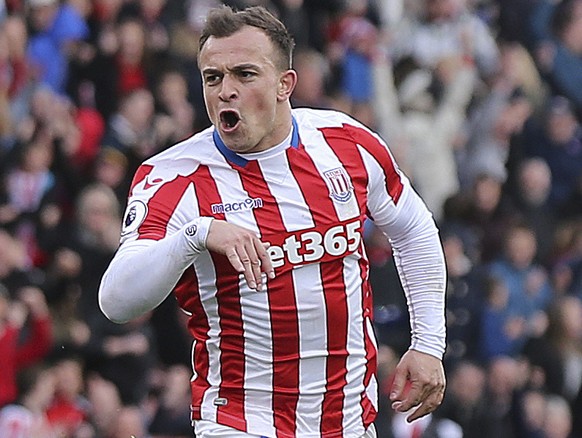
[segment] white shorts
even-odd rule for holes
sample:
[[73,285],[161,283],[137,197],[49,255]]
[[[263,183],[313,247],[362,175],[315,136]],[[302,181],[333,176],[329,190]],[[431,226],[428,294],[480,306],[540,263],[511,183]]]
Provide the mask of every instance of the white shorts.
[[[222,425],[206,420],[199,420],[194,422],[194,427],[196,438],[270,438],[268,437],[263,437],[256,435],[250,434],[236,430],[227,426]],[[369,426],[366,432],[361,438],[377,438],[376,430],[373,424]]]

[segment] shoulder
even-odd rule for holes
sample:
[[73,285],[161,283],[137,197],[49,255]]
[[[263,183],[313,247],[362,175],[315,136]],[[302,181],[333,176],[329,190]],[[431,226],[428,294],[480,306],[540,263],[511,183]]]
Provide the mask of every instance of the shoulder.
[[378,135],[360,122],[349,115],[340,111],[334,110],[303,108],[293,109],[293,114],[298,125],[300,134],[303,132],[316,131],[322,132],[328,138],[344,138],[354,140],[363,136],[369,136],[378,138]]
[[224,161],[214,144],[212,138],[213,128],[208,128],[196,134],[143,161],[135,173],[131,185],[130,193],[134,194],[153,186],[160,186],[168,182],[179,180],[181,176],[186,177],[191,175],[203,165],[213,166]]
[[326,128],[341,127],[346,124],[362,126],[361,123],[345,113],[337,110],[324,109],[304,108],[293,108],[293,114],[297,122],[300,129],[305,126],[309,126],[320,129]]
[[143,165],[150,166],[158,166],[166,164],[172,165],[172,167],[178,166],[182,163],[202,162],[206,160],[210,160],[216,153],[216,148],[214,145],[212,134],[214,130],[211,127],[197,133],[190,137],[154,155],[143,162]]
[[326,138],[341,138],[352,141],[363,146],[374,145],[372,146],[382,145],[382,149],[386,146],[384,142],[378,134],[368,127],[349,115],[340,111],[334,110],[326,110],[306,108],[298,108],[293,110],[293,114],[298,125],[300,134],[303,132],[316,131],[322,132]]

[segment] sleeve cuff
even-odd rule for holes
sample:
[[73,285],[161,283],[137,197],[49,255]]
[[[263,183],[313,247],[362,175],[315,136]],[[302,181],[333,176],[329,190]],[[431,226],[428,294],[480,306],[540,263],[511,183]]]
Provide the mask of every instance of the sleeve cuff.
[[182,232],[186,239],[190,248],[196,253],[206,250],[206,243],[211,223],[215,219],[211,217],[199,217],[186,224],[182,229]]

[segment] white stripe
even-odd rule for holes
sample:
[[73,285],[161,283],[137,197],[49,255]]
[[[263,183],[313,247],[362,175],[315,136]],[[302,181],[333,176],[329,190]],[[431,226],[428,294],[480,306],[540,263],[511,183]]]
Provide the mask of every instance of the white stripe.
[[377,413],[378,411],[378,383],[375,375],[372,375],[370,381],[366,387],[366,395],[372,404]]
[[192,219],[200,216],[198,205],[198,200],[196,199],[196,195],[193,184],[189,184],[176,206],[166,225],[167,234],[170,235],[180,230],[183,225],[191,221]]
[[198,255],[194,264],[199,284],[199,289],[200,299],[209,324],[209,329],[208,333],[209,339],[206,343],[209,361],[208,378],[208,383],[212,386],[205,392],[202,403],[201,412],[203,418],[215,421],[216,417],[217,408],[213,403],[214,399],[218,396],[218,388],[221,382],[221,356],[219,347],[220,327],[220,318],[218,312],[218,304],[216,298],[216,274],[209,252],[203,252]]
[[[367,202],[369,210],[374,213],[383,213],[387,209],[394,207],[394,203],[386,188],[386,176],[385,171],[378,163],[374,157],[370,155],[370,153],[360,146],[358,149],[362,158],[369,179],[368,182],[368,197]],[[400,174],[401,182],[405,185],[405,177]]]
[[[215,421],[217,414],[217,407],[213,404],[214,399],[218,397],[218,388],[221,382],[221,354],[219,349],[220,325],[220,318],[218,312],[218,304],[216,298],[216,272],[210,254],[206,251],[199,254],[194,261],[194,267],[197,279],[201,304],[206,315],[209,326],[208,335],[209,339],[206,343],[208,355],[208,373],[207,380],[210,387],[204,394],[201,407],[201,417]],[[200,216],[199,203],[191,184],[187,189],[184,197],[180,201],[180,213],[184,207],[186,212],[192,210],[193,217]],[[187,218],[179,218],[185,223],[189,221]],[[184,201],[186,198],[190,203]]]
[[242,277],[239,283],[241,310],[245,343],[244,350],[246,360],[244,380],[245,389],[245,418],[249,433],[260,435],[275,435],[274,419],[272,412],[272,399],[273,377],[271,325],[267,292],[251,290]]
[[327,355],[327,333],[326,308],[319,264],[309,264],[297,268],[292,271],[298,317],[299,333],[299,351],[301,359],[299,365],[299,397],[296,412],[296,436],[307,436],[309,431],[317,430],[321,421],[322,409],[327,379],[326,371]]
[[[249,198],[249,194],[244,189],[240,176],[237,171],[223,166],[218,167],[209,168],[211,176],[216,184],[220,199],[223,204],[230,203],[237,203],[242,202]],[[226,220],[230,223],[236,224],[256,232],[259,232],[252,209],[242,209],[224,213]]]
[[[277,200],[283,223],[287,231],[295,231],[308,228],[312,228],[314,225],[309,208],[299,186],[290,169],[286,153],[277,155],[260,161],[261,170],[273,196]],[[277,178],[280,179],[282,175],[287,175],[284,184],[272,182]]]
[[364,379],[367,367],[366,362],[365,340],[363,334],[364,323],[363,318],[363,305],[361,291],[362,282],[358,260],[356,256],[350,256],[343,259],[343,273],[347,292],[348,326],[347,349],[349,354],[346,365],[347,371],[346,379],[347,383],[344,388],[343,425],[344,429],[352,431],[358,435],[364,435],[365,429],[361,417],[363,413],[360,394],[364,391]]

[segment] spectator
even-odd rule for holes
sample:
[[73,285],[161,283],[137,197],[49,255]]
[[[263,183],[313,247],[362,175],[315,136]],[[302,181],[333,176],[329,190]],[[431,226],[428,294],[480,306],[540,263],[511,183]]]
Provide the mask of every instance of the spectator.
[[157,84],[155,95],[158,116],[156,121],[157,125],[157,131],[159,136],[158,145],[161,148],[165,148],[173,144],[185,139],[194,133],[194,125],[196,117],[196,112],[193,106],[188,100],[189,96],[188,85],[184,74],[177,70],[169,70],[162,73]]
[[55,380],[53,372],[49,367],[40,364],[33,367],[25,368],[18,373],[18,399],[15,403],[4,406],[0,411],[0,429],[3,433],[9,431],[9,436],[18,438],[31,437],[56,438],[60,435],[58,430],[52,427],[47,418],[45,411],[54,396],[55,386]]
[[492,414],[487,403],[487,378],[485,370],[478,364],[463,360],[454,367],[449,377],[449,388],[446,394],[441,407],[435,415],[441,418],[447,418],[457,423],[462,428],[463,436],[474,438],[486,438],[492,436],[491,431],[493,427]]
[[523,131],[525,122],[531,114],[532,107],[530,102],[519,88],[510,87],[508,90],[504,85],[493,88],[490,92],[469,115],[467,124],[466,143],[457,152],[457,166],[459,174],[461,189],[466,190],[474,183],[479,174],[488,172],[496,174],[505,181],[507,177],[507,165],[513,139]]
[[471,236],[468,241],[474,241],[477,249],[469,252],[475,257],[479,257],[477,261],[483,264],[489,263],[503,252],[503,234],[509,225],[517,220],[515,208],[503,194],[503,185],[506,179],[506,173],[497,169],[486,169],[478,174],[470,189],[470,193],[466,196],[462,191],[449,200],[449,207],[452,217],[445,217],[445,221],[454,221],[466,230]]
[[162,383],[158,397],[158,402],[153,416],[149,424],[148,430],[153,438],[158,437],[162,438],[168,436],[183,438],[190,438],[193,432],[190,420],[190,411],[189,406],[190,393],[189,389],[190,371],[188,367],[184,365],[177,365],[169,367],[167,370],[162,371]]
[[541,389],[547,392],[564,398],[570,405],[573,411],[582,387],[582,350],[579,343],[582,338],[582,301],[574,296],[559,297],[548,310],[549,320],[548,328],[542,336],[530,339],[524,349],[524,353],[532,365],[540,371]]
[[[19,391],[16,377],[19,371],[26,367],[39,363],[48,353],[52,346],[52,331],[50,314],[42,291],[35,287],[24,287],[19,291],[15,300],[11,300],[6,290],[0,283],[0,346],[2,359],[0,363],[0,378],[2,382],[0,386],[0,406],[14,402],[18,395],[23,395]],[[0,430],[6,430],[1,427]]]
[[560,394],[570,402],[575,399],[582,387],[582,301],[576,297],[560,297],[552,307],[551,316],[551,324],[548,328],[547,336],[551,343],[556,347],[558,354],[562,362],[564,381]]
[[125,407],[133,409],[138,408],[145,399],[149,391],[148,378],[155,363],[156,350],[149,322],[149,315],[123,327],[104,321],[91,325],[91,337],[88,344],[84,347],[83,352],[89,371],[95,372],[114,385],[119,395],[121,404]]
[[[568,222],[561,227],[560,232],[556,234],[562,237],[560,239],[556,238],[556,251],[552,276],[557,295],[572,295],[582,299],[582,225],[578,222],[570,223]],[[558,243],[561,239],[563,242]]]
[[572,101],[576,112],[580,117],[582,110],[582,65],[582,33],[580,29],[582,25],[582,0],[564,0],[558,3],[551,11],[550,27],[551,37],[536,47],[535,54],[539,69],[546,78],[554,93],[565,96]]
[[552,184],[550,198],[553,207],[559,211],[568,207],[566,203],[571,199],[577,189],[582,168],[582,124],[577,120],[570,102],[562,96],[556,96],[548,101],[547,110],[542,123],[541,132],[532,127],[531,141],[529,147],[530,155],[540,156],[546,160],[552,173]]
[[71,354],[64,355],[60,355],[51,361],[55,379],[55,394],[46,412],[49,423],[57,430],[59,430],[61,438],[73,438],[92,430],[92,426],[88,422],[90,407],[88,400],[84,397],[83,363],[80,358]]
[[334,104],[331,97],[328,92],[331,69],[329,62],[322,54],[312,49],[306,48],[299,48],[294,54],[293,66],[298,73],[298,82],[292,97],[292,101],[296,107],[311,106],[317,108],[332,108]]
[[543,421],[543,430],[545,438],[570,438],[572,429],[572,412],[566,401],[562,397],[554,395],[547,397]]
[[509,227],[505,236],[505,244],[503,256],[492,262],[489,268],[490,273],[500,279],[508,291],[508,310],[510,314],[523,318],[527,323],[528,330],[532,330],[536,334],[542,333],[545,329],[546,319],[545,312],[552,299],[552,290],[549,281],[547,271],[535,261],[537,250],[535,235],[529,227],[519,224]]
[[164,139],[157,138],[154,121],[155,111],[153,94],[148,89],[140,88],[130,92],[121,99],[118,110],[108,121],[106,131],[101,142],[101,148],[112,147],[117,149],[124,154],[128,161],[128,165],[126,179],[134,172],[141,161],[160,149],[160,140],[162,145]]
[[537,260],[546,266],[550,264],[550,256],[553,249],[554,237],[557,228],[558,218],[555,210],[550,203],[550,193],[552,185],[552,175],[548,164],[542,159],[538,157],[531,157],[523,160],[517,170],[515,191],[513,195],[513,202],[525,222],[535,234],[537,245]]
[[31,0],[26,3],[30,8],[29,13],[30,23],[33,30],[28,46],[27,56],[40,82],[46,85],[59,94],[65,94],[70,57],[74,55],[78,43],[88,36],[89,30],[85,21],[77,9],[73,7],[68,3],[61,4],[56,0]]
[[526,323],[523,317],[511,312],[508,306],[509,300],[509,292],[506,285],[499,278],[491,277],[487,282],[485,303],[480,316],[479,359],[485,363],[487,363],[500,356],[517,356],[525,339],[526,333]]
[[95,183],[102,184],[112,189],[116,195],[120,207],[124,205],[130,185],[127,177],[128,159],[121,151],[113,147],[106,146],[101,148],[95,159],[93,171],[93,178]]
[[477,359],[479,350],[479,317],[484,304],[482,280],[479,267],[475,265],[468,254],[467,246],[460,231],[453,229],[449,230],[445,229],[442,234],[443,247],[447,264],[448,283],[447,288],[447,322],[448,326],[447,343],[447,352],[445,356],[445,363],[453,368],[457,362],[466,359]]
[[96,436],[101,437],[113,437],[115,429],[119,420],[120,413],[123,407],[120,399],[118,390],[114,384],[95,373],[89,373],[86,379],[87,390],[87,398],[91,406],[90,415],[90,423],[94,428]]
[[30,67],[26,55],[26,50],[28,39],[28,34],[24,19],[19,16],[10,16],[0,20],[0,36],[3,52],[0,56],[0,70],[2,78],[0,82],[0,99],[2,103],[2,114],[0,118],[0,157],[12,148],[16,136],[15,127],[25,116],[28,109],[28,101]]
[[490,361],[487,365],[487,384],[486,403],[488,407],[490,421],[488,426],[490,437],[515,437],[514,411],[512,410],[516,392],[522,390],[527,381],[528,375],[524,371],[516,359],[505,356],[499,356]]
[[452,57],[439,59],[432,70],[415,68],[396,84],[400,104],[402,109],[401,124],[397,129],[403,131],[409,145],[407,156],[413,182],[437,220],[442,219],[442,207],[445,200],[459,191],[460,187],[455,156],[455,152],[469,103],[473,95],[476,81],[476,71],[470,63],[465,63],[461,57]]
[[466,0],[422,0],[419,14],[402,21],[400,27],[393,31],[393,35],[395,39],[393,48],[395,60],[410,56],[422,67],[434,69],[440,60],[448,58],[463,58],[475,63],[480,77],[488,79],[497,71],[499,62],[499,50],[493,37],[493,33],[481,19],[474,13]]

